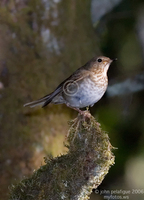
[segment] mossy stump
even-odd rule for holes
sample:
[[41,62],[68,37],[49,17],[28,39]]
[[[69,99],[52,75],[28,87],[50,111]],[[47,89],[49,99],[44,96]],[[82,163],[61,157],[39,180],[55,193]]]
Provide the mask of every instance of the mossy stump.
[[114,157],[111,151],[112,147],[109,141],[109,138],[107,134],[100,129],[100,124],[95,121],[94,117],[90,115],[90,114],[87,110],[83,116],[79,114],[77,118],[70,122],[70,128],[66,140],[66,145],[68,149],[67,154],[56,157],[55,158],[51,157],[45,158],[46,164],[33,173],[31,177],[23,180],[18,184],[11,187],[10,196],[9,200],[84,200],[89,199],[89,195],[91,194],[93,188],[97,188],[100,184],[108,172],[110,166],[114,164]]

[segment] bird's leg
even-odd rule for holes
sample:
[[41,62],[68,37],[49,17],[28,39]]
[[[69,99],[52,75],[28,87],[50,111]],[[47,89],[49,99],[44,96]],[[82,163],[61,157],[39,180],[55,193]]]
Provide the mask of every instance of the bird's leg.
[[[85,111],[83,111],[78,108],[71,107],[67,102],[67,105],[66,103],[67,107],[71,108],[79,112],[81,116],[82,114],[85,118],[86,117],[90,118],[91,115],[90,114],[88,110],[88,109]],[[88,108],[89,108],[89,107],[88,106]]]
[[77,111],[82,115],[84,115],[84,111],[81,110],[77,108],[72,108]]
[[68,102],[67,105],[66,103],[67,107],[71,108],[77,111],[82,115],[84,114],[84,111],[80,110],[79,108],[75,108],[70,106]]

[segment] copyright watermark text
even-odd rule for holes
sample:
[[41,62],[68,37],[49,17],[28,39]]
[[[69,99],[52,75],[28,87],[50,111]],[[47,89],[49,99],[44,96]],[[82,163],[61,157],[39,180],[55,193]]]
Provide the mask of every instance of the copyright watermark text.
[[96,194],[103,195],[104,199],[109,200],[116,199],[123,200],[130,199],[130,195],[144,195],[144,189],[133,189],[129,190],[119,189],[113,189],[109,190],[103,189],[105,190],[99,190],[97,189],[94,191]]

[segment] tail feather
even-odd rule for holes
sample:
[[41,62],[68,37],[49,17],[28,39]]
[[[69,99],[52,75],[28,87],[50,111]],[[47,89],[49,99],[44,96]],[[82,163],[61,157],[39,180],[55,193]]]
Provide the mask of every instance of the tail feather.
[[55,90],[55,91],[43,97],[42,98],[35,101],[24,104],[24,107],[28,106],[33,107],[40,105],[42,105],[42,107],[44,107],[48,105],[50,102],[51,104],[51,102],[55,96],[56,96],[61,92],[63,83],[61,83]]
[[52,99],[51,100],[51,95],[47,95],[42,98],[35,101],[24,104],[24,107],[27,107],[28,106],[32,108],[33,107],[40,105],[42,105],[43,108],[45,103],[45,102],[49,101],[49,103],[50,103]]

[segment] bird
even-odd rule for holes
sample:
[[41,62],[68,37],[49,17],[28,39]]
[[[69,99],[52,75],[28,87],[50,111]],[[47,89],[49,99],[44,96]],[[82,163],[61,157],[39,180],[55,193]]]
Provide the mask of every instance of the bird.
[[86,64],[79,68],[70,76],[61,83],[58,86],[54,91],[47,95],[35,101],[27,103],[24,106],[34,107],[40,105],[44,107],[51,103],[54,104],[65,104],[69,107],[73,109],[78,111],[81,115],[84,112],[80,109],[87,107],[91,106],[91,107],[102,98],[102,97],[106,91],[108,85],[108,81],[107,72],[111,63],[118,59],[110,59],[109,57],[101,56],[96,56],[86,63]]

